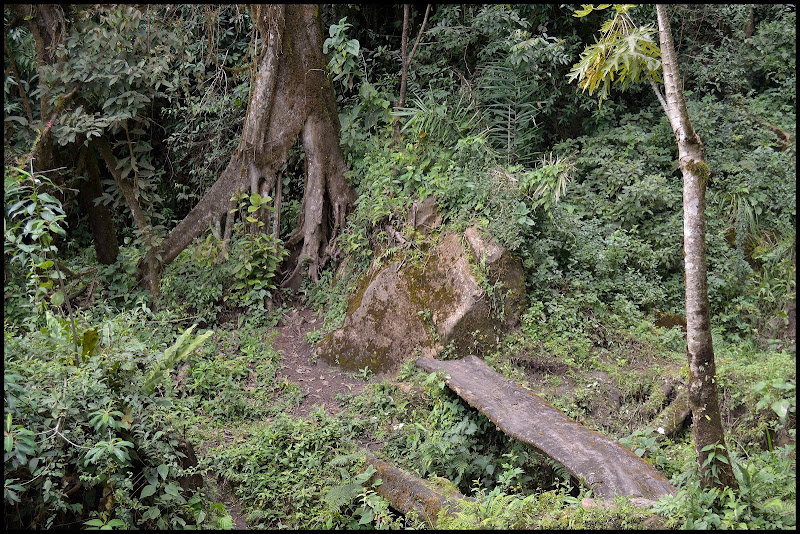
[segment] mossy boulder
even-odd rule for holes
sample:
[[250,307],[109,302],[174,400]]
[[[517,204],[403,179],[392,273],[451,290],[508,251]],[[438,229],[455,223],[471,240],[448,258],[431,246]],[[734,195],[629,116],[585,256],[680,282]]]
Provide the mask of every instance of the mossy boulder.
[[475,260],[486,279],[484,285],[490,288],[487,292],[487,297],[493,300],[493,305],[500,308],[499,313],[508,328],[516,326],[525,307],[526,293],[524,273],[521,261],[512,252],[495,241],[488,235],[483,233],[476,227],[468,227],[464,234]]
[[524,278],[521,263],[506,250],[474,229],[468,229],[465,235],[449,234],[420,261],[396,261],[364,278],[351,298],[342,328],[327,335],[317,346],[317,354],[326,361],[354,371],[367,367],[376,373],[395,371],[405,360],[415,356],[415,350],[426,356],[432,356],[450,345],[461,355],[478,352],[497,342],[502,333],[518,322],[525,296]]

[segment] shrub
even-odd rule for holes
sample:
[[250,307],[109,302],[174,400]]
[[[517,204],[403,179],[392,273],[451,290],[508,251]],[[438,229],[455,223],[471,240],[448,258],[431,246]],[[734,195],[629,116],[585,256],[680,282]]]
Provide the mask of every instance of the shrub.
[[80,353],[74,353],[65,320],[48,315],[48,329],[21,338],[5,332],[4,347],[5,439],[5,518],[7,528],[61,528],[83,522],[88,526],[136,528],[182,528],[192,525],[209,525],[212,519],[207,498],[187,485],[193,470],[187,457],[190,450],[170,412],[172,403],[162,384],[173,365],[210,336],[210,332],[190,341],[191,327],[163,352],[144,345],[129,329],[144,318],[134,313],[84,330]]

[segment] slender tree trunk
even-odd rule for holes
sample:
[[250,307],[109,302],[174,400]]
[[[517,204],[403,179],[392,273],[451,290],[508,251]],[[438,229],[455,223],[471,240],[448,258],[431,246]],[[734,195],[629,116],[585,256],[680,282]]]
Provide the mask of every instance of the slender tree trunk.
[[[132,183],[128,180],[122,177],[121,170],[117,168],[118,162],[110,146],[104,136],[89,143],[91,148],[96,149],[114,178],[116,184],[123,196],[127,205],[130,210],[138,231],[148,249],[153,249],[153,236],[152,229],[149,219],[140,204]],[[156,255],[148,253],[144,258],[142,266],[147,274],[144,278],[146,282],[145,286],[156,299],[160,293],[160,274],[163,264],[158,261]]]
[[[318,273],[335,248],[335,239],[355,198],[354,192],[344,177],[346,166],[339,144],[339,125],[333,89],[325,74],[327,61],[322,52],[323,35],[318,5],[289,4],[253,6],[252,16],[264,38],[266,48],[260,58],[256,77],[252,83],[252,91],[241,141],[226,168],[213,186],[190,212],[170,233],[153,253],[162,266],[170,262],[199,235],[222,218],[231,207],[231,198],[239,191],[275,192],[279,171],[296,139],[302,134],[307,166],[306,187],[297,230],[286,245],[301,247],[296,264],[291,266],[285,283],[297,283],[307,266],[309,276],[316,281]],[[159,280],[145,280],[159,272],[146,273],[140,264],[138,276],[147,285],[159,284]],[[226,218],[226,236],[233,216],[228,214]]]
[[[403,4],[403,21],[401,43],[401,81],[399,98],[395,105],[398,109],[404,107],[406,98],[408,74],[409,67],[423,34],[428,18],[431,7],[430,3],[427,6],[423,21],[411,52],[407,54],[408,37],[410,10],[410,4]],[[393,135],[395,144],[399,144],[400,140],[400,122],[399,117],[395,116],[393,124]]]
[[[726,486],[737,487],[731,464],[719,460],[720,453],[727,457],[727,451],[708,450],[708,446],[725,446],[717,393],[716,374],[711,329],[705,251],[705,192],[710,170],[704,160],[704,147],[690,120],[685,102],[666,5],[657,5],[657,10],[667,110],[670,123],[677,140],[680,166],[683,176],[685,286],[687,331],[687,355],[689,366],[688,394],[693,416],[693,437],[704,487]],[[711,452],[716,456],[706,465]]]
[[755,4],[748,4],[748,20],[745,27],[744,32],[744,36],[745,40],[750,39],[754,33],[755,27],[754,14]]

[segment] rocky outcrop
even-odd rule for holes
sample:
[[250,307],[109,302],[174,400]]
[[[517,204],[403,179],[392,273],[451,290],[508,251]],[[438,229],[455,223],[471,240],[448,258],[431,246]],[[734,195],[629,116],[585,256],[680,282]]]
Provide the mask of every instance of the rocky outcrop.
[[526,297],[521,263],[506,250],[473,227],[462,236],[455,234],[448,235],[422,259],[412,262],[396,261],[362,280],[350,301],[342,328],[329,334],[317,345],[317,355],[352,371],[367,367],[377,373],[397,370],[404,360],[412,358],[416,352],[429,357],[450,346],[460,355],[483,350],[497,341],[503,332],[517,323]]
[[464,234],[467,242],[475,259],[486,278],[487,296],[500,310],[500,314],[508,327],[516,326],[524,309],[526,294],[522,264],[510,251],[489,237],[484,235],[475,227],[468,227]]

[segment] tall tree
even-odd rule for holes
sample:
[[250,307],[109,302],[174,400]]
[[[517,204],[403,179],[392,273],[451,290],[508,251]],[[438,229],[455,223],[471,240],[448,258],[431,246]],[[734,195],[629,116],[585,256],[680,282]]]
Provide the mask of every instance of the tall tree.
[[703,486],[737,486],[731,464],[716,448],[726,449],[718,401],[716,371],[712,338],[705,249],[705,194],[709,176],[709,166],[705,163],[703,143],[693,127],[686,105],[666,6],[660,3],[656,6],[658,22],[667,114],[677,141],[680,166],[683,178],[685,287],[687,331],[687,354],[690,372],[688,390],[693,416],[693,438],[700,466]]
[[[407,87],[409,66],[418,47],[426,25],[431,8],[431,4],[427,5],[423,21],[411,51],[407,52],[408,42],[408,36],[411,4],[403,4],[403,22],[401,40],[401,81],[399,97],[395,104],[396,109],[399,110],[405,106]],[[399,145],[401,128],[400,117],[396,115],[394,118],[393,129],[393,135],[395,143]]]
[[[651,26],[637,28],[628,14],[629,5],[615,5],[616,16],[602,26],[602,39],[586,49],[570,74],[571,79],[578,78],[580,87],[591,92],[602,84],[601,100],[607,95],[612,83],[623,87],[644,77],[654,81],[661,70],[666,94],[663,99],[654,82],[653,87],[668,117],[677,142],[679,163],[683,178],[685,301],[687,329],[687,356],[689,367],[688,393],[693,416],[692,432],[703,487],[738,487],[726,450],[718,400],[716,371],[712,338],[705,249],[705,194],[710,170],[705,161],[703,143],[692,125],[687,108],[666,6],[656,5],[660,46],[656,46],[650,36],[654,30]],[[575,16],[584,16],[593,10],[592,6],[584,6]]]
[[[323,36],[319,7],[315,5],[288,4],[284,5],[256,5],[251,8],[251,17],[261,33],[265,47],[259,59],[240,143],[220,177],[198,203],[149,256],[162,267],[170,262],[188,245],[211,225],[230,226],[234,198],[238,192],[267,196],[278,190],[277,175],[296,140],[301,137],[306,157],[305,189],[297,228],[285,246],[297,248],[289,275],[284,280],[284,285],[297,285],[305,270],[314,281],[328,259],[336,254],[336,238],[348,211],[355,200],[355,194],[343,175],[347,168],[339,144],[340,128],[333,89],[325,73],[327,61],[322,51]],[[140,269],[139,276],[148,288],[157,288],[160,270]]]

